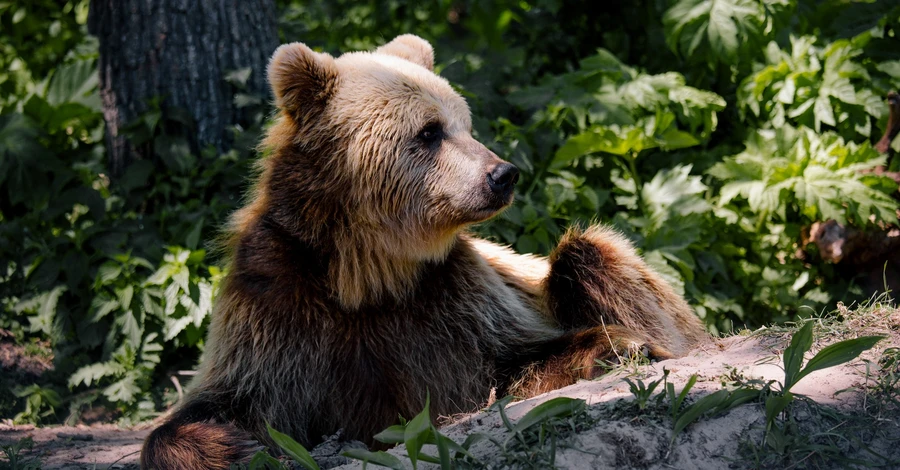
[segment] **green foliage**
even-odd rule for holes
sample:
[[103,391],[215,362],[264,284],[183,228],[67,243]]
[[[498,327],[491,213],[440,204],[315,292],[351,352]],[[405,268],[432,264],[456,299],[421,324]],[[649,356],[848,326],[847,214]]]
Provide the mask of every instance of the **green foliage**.
[[0,447],[0,451],[2,451],[6,461],[0,460],[0,470],[39,470],[42,466],[41,462],[35,458],[25,458],[20,455],[23,450],[30,450],[34,445],[33,439],[30,437],[19,439],[16,443]]
[[772,34],[775,18],[780,15],[784,16],[792,2],[785,0],[680,0],[664,13],[663,22],[666,28],[666,39],[671,49],[690,62],[704,64],[712,68],[720,64],[727,65],[738,64],[742,59],[751,58],[766,37]]
[[85,37],[85,25],[88,14],[89,0],[75,0],[63,2],[48,0],[38,0],[26,2],[0,2],[0,30],[4,31],[0,47],[0,114],[9,106],[17,106],[20,98],[36,92],[47,86],[45,79],[52,74],[59,64],[66,58],[76,57],[82,53],[83,43],[91,41]]
[[[676,438],[687,426],[704,416],[712,416],[723,413],[745,403],[758,399],[760,391],[748,388],[739,388],[732,390],[722,389],[705,396],[681,410],[676,409],[677,401],[672,402],[672,413],[674,418],[671,444],[674,444]],[[692,376],[685,388],[676,398],[682,401],[687,392],[697,380]],[[674,391],[668,394],[670,397],[674,396]]]
[[885,337],[879,336],[867,336],[842,341],[825,347],[802,367],[804,356],[813,345],[813,321],[807,321],[792,337],[790,344],[783,353],[783,359],[785,378],[779,390],[769,390],[765,399],[766,421],[765,443],[779,455],[786,455],[795,439],[791,434],[796,426],[789,408],[795,400],[795,395],[790,392],[791,388],[804,377],[813,372],[852,361],[865,351],[870,349]]
[[793,336],[790,344],[783,353],[783,359],[785,374],[785,378],[782,388],[783,392],[788,392],[795,384],[810,373],[823,369],[846,363],[853,360],[882,340],[884,336],[866,336],[842,341],[831,345],[824,348],[808,361],[805,367],[801,368],[802,363],[805,353],[812,347],[813,321],[808,321]]
[[[846,142],[832,133],[818,134],[807,128],[794,129],[788,126],[783,126],[774,131],[760,130],[746,141],[746,150],[711,167],[708,174],[724,182],[719,192],[718,205],[724,208],[739,197],[745,200],[750,213],[757,214],[757,224],[789,222],[798,218],[805,223],[821,220],[834,219],[845,225],[849,221],[859,226],[867,225],[872,215],[877,220],[889,222],[896,219],[897,202],[888,195],[888,191],[895,190],[896,185],[887,179],[868,174],[871,169],[886,162],[867,142],[861,145]],[[800,214],[788,214],[795,210]]]
[[813,345],[813,321],[807,321],[793,336],[782,356],[785,374],[784,382],[777,388],[773,388],[772,383],[766,384],[760,389],[750,383],[727,389],[718,390],[699,399],[686,407],[681,407],[688,393],[698,379],[694,374],[680,393],[676,395],[673,384],[668,384],[664,393],[668,399],[673,423],[672,445],[680,433],[689,425],[704,416],[710,416],[722,413],[748,402],[762,399],[764,403],[766,428],[765,444],[779,455],[787,455],[790,445],[798,439],[790,410],[796,398],[789,390],[809,373],[850,362],[882,340],[882,336],[867,336],[841,341],[825,347],[802,367],[805,354]]
[[313,459],[307,450],[301,445],[295,441],[289,436],[279,432],[267,424],[267,432],[272,439],[283,451],[304,468],[308,470],[319,470],[319,466]]
[[[877,362],[876,377],[868,392],[873,399],[869,402],[874,410],[873,415],[879,418],[886,413],[900,410],[900,347],[891,347],[885,349]],[[871,363],[867,363],[867,376],[870,372]]]
[[61,405],[61,399],[58,393],[51,389],[42,387],[37,384],[19,388],[13,392],[17,398],[25,398],[25,409],[13,418],[13,423],[37,423],[46,422],[47,418],[55,414],[55,409]]
[[[644,411],[650,402],[651,398],[654,398],[653,393],[661,383],[663,386],[663,391],[667,390],[669,384],[667,382],[669,371],[664,368],[664,373],[662,378],[645,385],[642,380],[633,381],[629,378],[622,379],[629,385],[630,392],[634,395],[636,404],[639,410]],[[666,396],[662,391],[655,396],[657,402]],[[684,389],[687,390],[691,387],[689,386]],[[676,402],[673,398],[672,403]]]
[[543,94],[551,90],[560,101],[548,107],[548,115],[542,118],[551,122],[567,121],[581,132],[569,138],[560,148],[551,162],[552,169],[562,168],[574,160],[589,154],[601,152],[619,156],[635,156],[644,150],[657,148],[672,150],[695,146],[708,137],[715,128],[717,121],[716,112],[725,108],[725,101],[716,94],[699,90],[685,85],[683,76],[673,72],[657,75],[642,74],[618,61],[610,52],[601,49],[596,56],[582,60],[579,72],[556,77],[555,90],[546,85],[528,93]]
[[[247,110],[256,110],[256,125],[237,134],[234,149],[220,156],[208,150],[196,155],[185,153],[184,131],[191,127],[177,111],[162,111],[156,100],[149,111],[124,131],[134,145],[147,149],[154,159],[139,161],[113,182],[106,173],[101,110],[96,67],[96,44],[84,36],[83,26],[88,2],[70,2],[61,15],[59,37],[77,38],[78,45],[68,45],[59,53],[11,41],[6,53],[23,54],[17,47],[54,57],[0,57],[44,70],[43,82],[5,88],[0,82],[0,213],[0,303],[4,311],[2,327],[12,329],[17,338],[40,337],[52,340],[55,372],[42,379],[50,383],[19,397],[17,421],[45,422],[60,405],[70,407],[75,419],[86,397],[98,397],[128,422],[155,414],[164,396],[156,385],[170,367],[190,368],[203,346],[206,326],[222,271],[202,249],[229,212],[236,208],[263,118],[262,100],[245,97]],[[30,13],[50,6],[37,1],[28,7],[0,7],[0,22],[5,21],[5,8],[25,12],[25,18],[38,19]],[[23,19],[5,33],[17,37],[34,26]],[[230,78],[238,90],[248,71],[237,71]],[[66,386],[70,393],[55,394]]]
[[743,80],[737,94],[742,113],[751,113],[759,124],[766,127],[780,128],[786,124],[801,125],[814,128],[819,133],[825,124],[828,129],[837,129],[841,135],[850,138],[858,134],[863,137],[874,137],[870,118],[878,119],[887,114],[881,95],[873,91],[869,71],[858,59],[864,53],[861,46],[849,40],[838,40],[822,48],[815,47],[816,38],[811,35],[791,39],[791,51],[783,51],[775,42],[771,42],[766,49],[766,67]]

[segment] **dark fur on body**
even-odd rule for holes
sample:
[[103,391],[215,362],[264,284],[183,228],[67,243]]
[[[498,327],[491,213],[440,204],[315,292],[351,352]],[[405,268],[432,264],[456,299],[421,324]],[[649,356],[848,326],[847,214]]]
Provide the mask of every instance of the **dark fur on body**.
[[[352,134],[338,126],[323,131],[308,114],[329,112],[283,102],[303,89],[312,108],[326,106],[337,87],[333,62],[296,45],[287,57],[277,54],[269,73],[283,114],[264,144],[271,149],[251,203],[233,217],[230,271],[218,298],[201,370],[183,404],[146,441],[141,460],[143,468],[227,468],[230,463],[247,459],[255,450],[255,440],[270,446],[265,422],[309,447],[342,428],[344,437],[374,444],[372,436],[403,417],[416,416],[431,395],[431,416],[446,416],[479,409],[495,387],[498,395],[533,396],[598,374],[595,361],[645,347],[660,359],[681,355],[705,336],[687,304],[644,264],[624,237],[601,227],[570,231],[550,258],[516,255],[510,249],[465,235],[466,213],[442,196],[420,195],[406,182],[383,183],[388,190],[371,188],[389,177],[370,160],[355,162],[320,156],[348,154]],[[411,159],[392,164],[392,172],[421,172],[423,184],[430,188],[455,183],[441,180],[441,164],[451,165],[460,151],[489,166],[498,158],[463,133],[448,138],[429,160],[410,150]],[[431,67],[431,51],[418,37],[402,36],[378,51]],[[278,67],[314,68],[286,86]],[[395,213],[428,221],[385,225],[384,214]],[[409,213],[420,204],[418,196],[425,213]]]

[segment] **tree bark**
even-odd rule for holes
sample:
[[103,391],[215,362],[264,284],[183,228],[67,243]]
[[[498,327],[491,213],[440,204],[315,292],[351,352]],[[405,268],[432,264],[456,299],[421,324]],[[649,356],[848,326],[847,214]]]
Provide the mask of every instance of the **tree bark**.
[[229,128],[247,118],[234,103],[235,87],[223,78],[230,71],[249,67],[251,72],[245,92],[269,99],[265,70],[268,59],[278,44],[274,0],[91,0],[88,27],[99,40],[99,83],[104,112],[109,169],[113,176],[120,175],[133,160],[151,157],[124,137],[122,129],[148,109],[148,99],[159,98],[163,116],[175,109],[187,112],[194,126],[185,134],[194,153],[211,145],[220,153],[230,148]]

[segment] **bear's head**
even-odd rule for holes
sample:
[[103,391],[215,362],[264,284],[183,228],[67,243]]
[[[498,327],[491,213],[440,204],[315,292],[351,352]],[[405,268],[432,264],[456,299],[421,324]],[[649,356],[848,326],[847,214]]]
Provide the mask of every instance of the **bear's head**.
[[[397,265],[440,259],[448,253],[462,228],[497,214],[511,202],[519,171],[472,138],[470,111],[464,99],[444,80],[433,72],[433,49],[427,41],[412,35],[402,35],[373,52],[351,52],[336,58],[298,43],[282,45],[274,54],[267,73],[280,113],[263,144],[271,153],[264,161],[259,198],[282,226],[317,246],[338,245],[339,252],[351,244],[359,253],[339,253],[356,267],[388,262]],[[380,259],[365,261],[366,256]]]

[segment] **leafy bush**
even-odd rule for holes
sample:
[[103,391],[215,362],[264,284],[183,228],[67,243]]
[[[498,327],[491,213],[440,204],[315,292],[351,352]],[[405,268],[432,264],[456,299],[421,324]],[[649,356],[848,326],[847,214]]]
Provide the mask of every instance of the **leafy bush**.
[[862,64],[853,60],[863,53],[862,49],[849,40],[839,40],[831,43],[825,48],[815,48],[816,38],[811,36],[791,38],[791,52],[783,51],[772,41],[767,48],[766,66],[743,81],[738,93],[738,99],[743,113],[751,112],[759,124],[778,128],[788,123],[810,127],[820,133],[823,124],[831,128],[837,128],[842,136],[855,137],[855,132],[864,137],[873,137],[871,117],[878,119],[887,114],[883,101],[883,94],[872,91],[869,73]]
[[[68,405],[70,419],[77,419],[81,406],[99,398],[129,419],[139,419],[157,410],[163,398],[156,385],[168,368],[191,368],[202,348],[214,295],[223,273],[204,249],[224,219],[238,205],[265,112],[260,98],[242,95],[246,108],[257,113],[257,126],[240,130],[233,150],[221,156],[207,151],[195,156],[188,152],[184,135],[192,126],[176,111],[162,112],[157,105],[127,128],[133,145],[144,147],[152,159],[138,161],[114,182],[106,174],[103,141],[103,121],[97,87],[95,43],[84,35],[82,18],[66,18],[73,31],[61,34],[80,37],[82,41],[41,85],[18,87],[0,99],[0,215],[0,299],[4,312],[0,327],[11,330],[20,338],[37,335],[53,341],[55,372],[46,378],[49,386],[21,390],[19,406],[28,406],[18,420],[35,421],[52,409]],[[72,2],[67,14],[80,15],[87,2]],[[229,76],[239,90],[248,74]],[[0,10],[1,23],[10,10]],[[18,409],[1,411],[12,416]],[[39,57],[29,63],[43,64]]]
[[[277,1],[282,40],[300,40],[332,53],[373,47],[400,33],[415,32],[435,44],[438,71],[455,85],[472,106],[475,137],[523,170],[514,206],[476,231],[527,252],[547,254],[566,225],[599,221],[617,226],[635,242],[649,263],[686,296],[712,332],[791,319],[863,293],[836,273],[831,265],[810,263],[798,253],[802,230],[816,220],[831,218],[861,227],[896,222],[896,184],[867,170],[886,162],[870,145],[884,128],[887,115],[883,94],[900,86],[900,7],[886,0],[864,4],[839,0],[639,0],[626,6],[608,5],[608,15],[584,15],[585,0],[410,3],[405,0],[312,2]],[[191,152],[184,137],[193,124],[177,110],[163,109],[158,99],[125,132],[145,157],[112,180],[107,172],[96,70],[97,43],[85,33],[88,0],[43,1],[0,4],[0,256],[0,328],[12,331],[17,340],[50,339],[56,368],[37,388],[23,389],[15,406],[0,413],[32,421],[64,418],[65,413],[49,412],[68,406],[72,420],[84,404],[96,401],[116,409],[123,419],[141,419],[171,401],[161,389],[170,371],[192,367],[202,349],[210,311],[223,266],[207,249],[230,212],[238,207],[268,108],[264,100],[242,91],[251,70],[236,70],[224,77],[236,88],[235,102],[254,115],[250,127],[234,128],[234,149],[221,155],[211,150]]]

